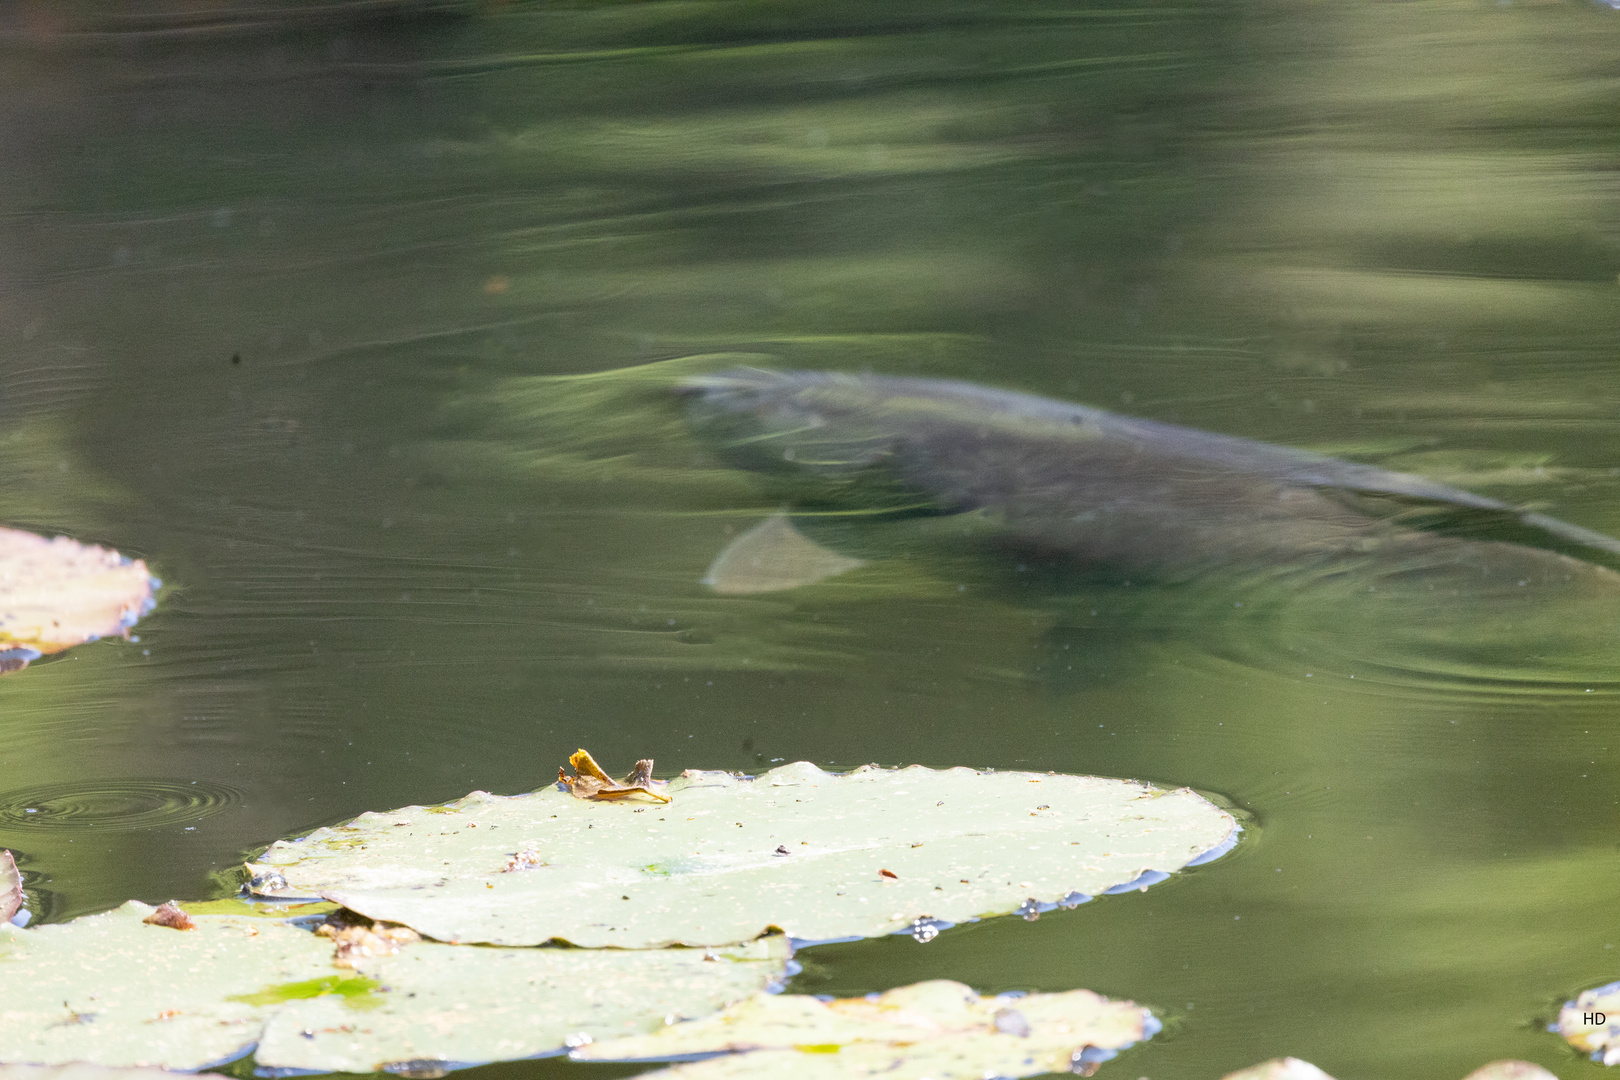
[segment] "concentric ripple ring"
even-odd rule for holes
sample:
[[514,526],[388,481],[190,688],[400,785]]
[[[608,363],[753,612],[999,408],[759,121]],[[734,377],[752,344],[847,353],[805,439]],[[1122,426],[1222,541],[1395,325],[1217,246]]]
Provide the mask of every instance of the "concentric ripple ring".
[[242,793],[226,785],[206,780],[189,781],[121,778],[88,782],[45,785],[0,792],[0,832],[25,829],[120,831],[150,829],[188,823],[220,812],[241,801]]

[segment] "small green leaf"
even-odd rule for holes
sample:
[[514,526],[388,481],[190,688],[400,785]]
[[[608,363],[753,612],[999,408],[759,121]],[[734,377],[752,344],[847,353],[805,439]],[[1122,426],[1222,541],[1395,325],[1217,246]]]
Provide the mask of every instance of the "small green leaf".
[[253,1005],[271,1005],[332,995],[341,997],[346,1005],[356,1008],[371,1008],[381,1004],[381,999],[374,993],[382,987],[376,980],[363,976],[348,976],[331,975],[317,978],[267,987],[256,993],[228,997],[228,1001],[238,1001]]

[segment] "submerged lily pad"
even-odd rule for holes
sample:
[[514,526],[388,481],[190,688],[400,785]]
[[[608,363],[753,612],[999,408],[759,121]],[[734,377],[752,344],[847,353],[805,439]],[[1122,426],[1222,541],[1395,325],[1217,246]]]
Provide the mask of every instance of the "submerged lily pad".
[[1239,827],[1230,815],[1188,789],[1166,791],[1133,781],[1051,774],[864,767],[838,776],[801,761],[750,779],[717,772],[689,772],[669,784],[664,806],[582,801],[554,788],[510,798],[476,792],[451,805],[364,814],[349,824],[272,846],[250,870],[260,895],[325,897],[371,918],[404,924],[441,941],[533,946],[555,938],[588,947],[649,948],[673,944],[714,945],[750,940],[774,927],[811,942],[919,929],[1016,912],[1028,916],[1102,892],[1151,883],[1234,842]]
[[124,633],[153,606],[154,582],[143,561],[127,559],[115,551],[59,537],[52,539],[24,531],[0,528],[0,674],[18,670],[30,661],[105,636]]
[[708,1018],[672,1025],[650,1035],[599,1042],[574,1050],[570,1057],[582,1061],[663,1060],[718,1053],[728,1055],[682,1065],[652,1075],[708,1080],[765,1076],[802,1080],[879,1073],[894,1080],[929,1077],[939,1080],[979,1080],[983,1077],[1022,1077],[1073,1070],[1085,1074],[1123,1049],[1157,1032],[1161,1026],[1148,1010],[1129,1002],[1113,1002],[1087,990],[1013,997],[982,997],[963,984],[941,980],[898,988],[873,997],[826,1001],[804,996],[755,996]]
[[143,922],[155,909],[133,901],[116,911],[32,930],[0,929],[0,1061],[198,1068],[237,1057],[258,1044],[257,1063],[268,1067],[367,1072],[401,1061],[467,1064],[556,1052],[588,1040],[648,1032],[675,1018],[708,1014],[784,978],[791,948],[781,936],[720,950],[607,951],[469,948],[425,942],[356,963],[357,971],[334,968],[332,941],[295,926],[267,919],[198,915],[187,933]]
[[[1564,1004],[1553,1028],[1578,1050],[1588,1053],[1592,1060],[1608,1065],[1620,1064],[1620,981],[1581,992],[1575,1000]],[[1603,1018],[1601,1023],[1595,1022],[1599,1016]]]

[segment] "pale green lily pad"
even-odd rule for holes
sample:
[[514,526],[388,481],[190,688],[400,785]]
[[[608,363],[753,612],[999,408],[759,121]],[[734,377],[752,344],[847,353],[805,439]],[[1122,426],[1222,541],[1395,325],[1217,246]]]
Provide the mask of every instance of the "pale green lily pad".
[[1541,1066],[1525,1061],[1508,1059],[1492,1062],[1470,1073],[1464,1080],[1558,1080],[1557,1076]]
[[256,1055],[259,1066],[368,1073],[398,1062],[465,1064],[530,1057],[588,1041],[644,1032],[688,1017],[706,1015],[784,978],[791,951],[785,938],[778,936],[727,948],[650,950],[494,949],[423,943],[365,963],[363,971],[388,989],[373,1008],[358,1010],[345,1000],[331,995],[287,1003],[268,1022]]
[[0,924],[9,923],[24,907],[24,898],[21,875],[15,863],[14,857],[9,850],[0,849]]
[[651,1075],[670,1080],[726,1080],[765,1076],[804,1080],[880,1073],[891,1080],[979,1080],[983,1077],[1024,1077],[1072,1070],[1089,1072],[1104,1059],[1160,1030],[1150,1011],[1130,1002],[1114,1002],[1086,990],[1018,997],[982,997],[961,983],[939,980],[898,988],[878,996],[825,1002],[806,996],[756,996],[705,1019],[674,1025],[650,1035],[595,1043],[572,1051],[571,1059],[595,1061],[667,1059],[717,1053],[726,1055],[681,1065]]
[[300,927],[257,917],[195,915],[195,929],[184,931],[143,923],[154,908],[132,901],[116,911],[32,930],[0,927],[0,1061],[56,1065],[69,1063],[194,1069],[240,1056],[258,1044],[259,1065],[367,1073],[386,1064],[423,1059],[460,1065],[556,1052],[589,1039],[648,1031],[687,1016],[707,1014],[784,978],[791,948],[781,936],[727,949],[599,952],[567,949],[489,949],[422,943],[364,961],[360,972],[333,967],[333,943]]
[[1315,1065],[1301,1059],[1287,1057],[1270,1060],[1226,1075],[1221,1080],[1334,1080]]
[[87,1063],[117,1066],[160,1066],[191,1071],[244,1054],[258,1039],[267,1013],[264,1007],[234,999],[279,984],[331,973],[331,946],[303,930],[269,921],[198,916],[196,930],[182,931],[142,923],[154,908],[133,901],[114,911],[30,930],[0,926],[0,1061],[42,1064]]
[[[1564,1004],[1553,1028],[1578,1050],[1588,1053],[1592,1060],[1607,1065],[1620,1064],[1620,981],[1581,992],[1575,1000]],[[1588,1022],[1588,1017],[1595,1021],[1601,1015],[1603,1022]]]
[[[1221,1080],[1334,1080],[1315,1065],[1300,1059],[1289,1057],[1271,1060],[1227,1075]],[[1470,1073],[1464,1080],[1559,1080],[1554,1074],[1535,1064],[1517,1060],[1501,1060],[1489,1063]]]
[[1015,912],[1031,915],[1105,891],[1151,882],[1234,842],[1238,827],[1232,816],[1188,789],[1163,790],[1133,781],[1051,774],[864,767],[838,776],[801,761],[750,779],[714,772],[689,772],[669,784],[672,804],[595,803],[550,788],[514,798],[475,793],[447,806],[364,814],[349,824],[272,846],[250,871],[261,896],[322,896],[372,918],[404,924],[441,941],[533,946],[555,938],[586,947],[650,948],[673,944],[715,945],[747,941],[774,927],[807,941],[869,936],[911,928],[930,938],[938,925]]
[[228,1080],[219,1073],[181,1074],[159,1068],[113,1067],[74,1063],[58,1066],[16,1065],[0,1065],[0,1080],[182,1080]]
[[141,560],[131,560],[110,549],[80,543],[60,536],[53,539],[20,530],[0,528],[0,675],[18,670],[42,655],[56,653],[97,638],[126,633],[155,603],[152,595],[157,584]]

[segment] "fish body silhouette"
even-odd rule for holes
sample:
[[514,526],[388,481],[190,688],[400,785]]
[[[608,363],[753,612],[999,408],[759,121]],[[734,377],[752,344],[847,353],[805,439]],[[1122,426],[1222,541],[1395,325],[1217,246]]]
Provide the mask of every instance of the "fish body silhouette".
[[1542,569],[1588,565],[1549,549],[1620,556],[1620,540],[1418,476],[1253,441],[960,382],[815,372],[739,369],[686,381],[688,421],[731,462],[769,475],[799,521],[878,521],[933,515],[974,522],[964,533],[1026,559],[1168,580],[1185,579],[1216,568],[1347,561],[1370,554],[1421,559],[1466,554],[1447,529],[1522,542],[1501,545],[1535,551]]

